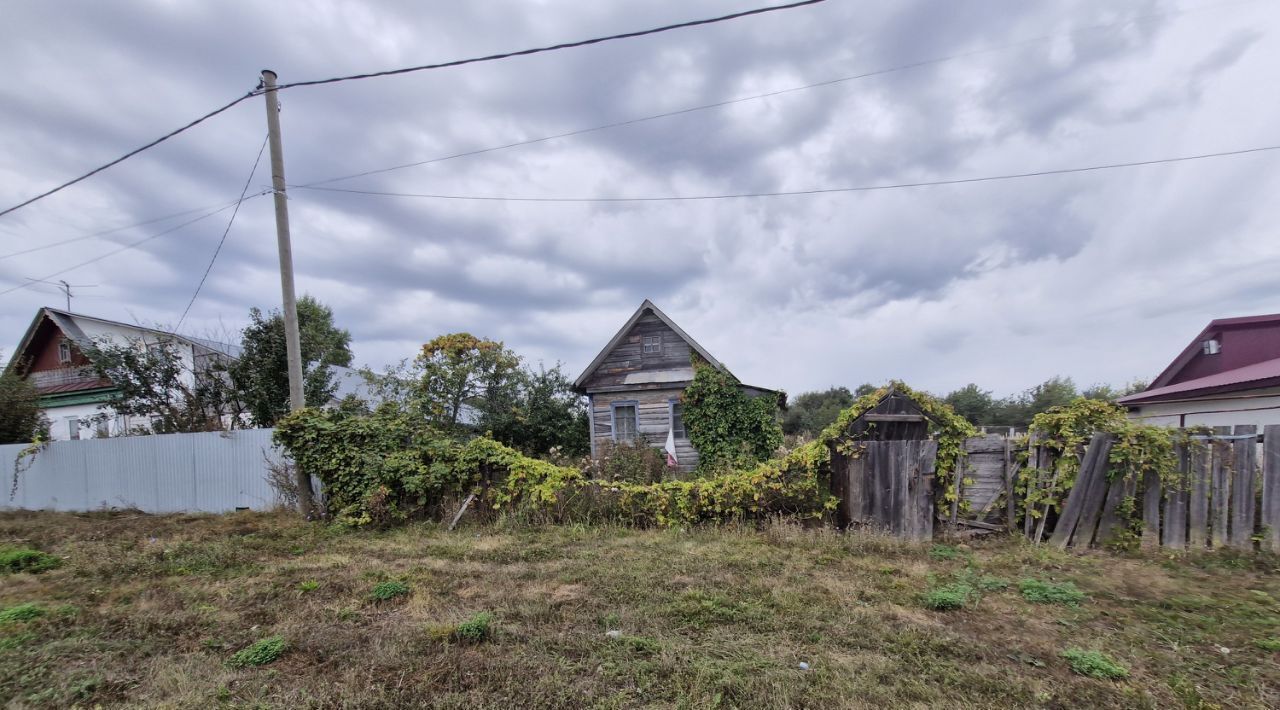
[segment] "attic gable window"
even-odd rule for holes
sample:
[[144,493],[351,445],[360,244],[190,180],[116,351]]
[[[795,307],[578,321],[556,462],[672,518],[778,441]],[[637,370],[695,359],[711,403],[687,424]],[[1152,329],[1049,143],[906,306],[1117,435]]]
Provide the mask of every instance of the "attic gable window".
[[1221,343],[1216,339],[1210,339],[1202,341],[1202,352],[1206,355],[1213,355],[1218,354],[1221,350]]
[[654,335],[652,336],[644,336],[643,341],[643,354],[657,354],[662,352],[662,342],[661,335]]
[[59,362],[62,364],[68,364],[72,362],[71,343],[66,339],[64,339],[59,342],[58,348]]

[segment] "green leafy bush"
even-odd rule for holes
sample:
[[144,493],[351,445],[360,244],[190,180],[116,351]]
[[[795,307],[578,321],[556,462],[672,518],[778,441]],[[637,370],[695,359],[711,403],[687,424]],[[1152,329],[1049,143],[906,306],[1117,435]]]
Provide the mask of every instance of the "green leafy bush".
[[959,609],[964,607],[976,598],[976,592],[973,587],[963,583],[954,583],[931,589],[925,592],[922,598],[923,605],[929,609],[939,611],[946,611]]
[[238,668],[263,665],[277,660],[283,653],[287,645],[283,637],[277,635],[261,639],[234,654],[228,661],[228,665]]
[[50,570],[60,566],[62,560],[45,552],[27,548],[0,547],[0,573],[17,573],[24,572],[36,574]]
[[743,390],[742,383],[728,371],[714,366],[694,356],[694,380],[682,393],[683,415],[690,441],[699,453],[698,471],[705,474],[752,466],[770,458],[782,443],[783,435],[777,416],[778,400],[768,394],[750,398]]
[[0,624],[5,624],[23,621],[28,621],[43,616],[46,611],[40,606],[33,603],[25,603],[1,609],[0,610]]
[[491,626],[494,620],[493,614],[486,612],[481,612],[473,615],[460,623],[455,627],[454,634],[460,641],[471,643],[477,643],[488,639],[491,634]]
[[1129,676],[1129,670],[1101,652],[1076,649],[1068,649],[1060,655],[1069,662],[1072,671],[1078,674],[1098,679],[1111,680],[1123,679]]
[[1086,595],[1071,582],[1054,583],[1033,579],[1024,579],[1019,582],[1019,588],[1024,598],[1029,601],[1034,603],[1076,606],[1087,599]]
[[370,596],[377,601],[386,601],[391,599],[410,594],[410,587],[403,582],[394,580],[381,582],[375,585],[371,591]]

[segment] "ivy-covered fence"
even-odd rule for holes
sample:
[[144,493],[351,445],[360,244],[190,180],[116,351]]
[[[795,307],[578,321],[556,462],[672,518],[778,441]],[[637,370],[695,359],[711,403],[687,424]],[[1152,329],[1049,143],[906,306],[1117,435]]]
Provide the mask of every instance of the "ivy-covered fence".
[[1014,499],[1008,510],[1021,512],[1022,532],[1036,542],[1046,541],[1056,547],[1161,547],[1171,550],[1220,548],[1280,550],[1280,426],[1267,426],[1261,438],[1255,426],[1180,429],[1145,425],[1127,420],[1121,408],[1104,402],[1080,400],[1067,407],[1058,407],[1036,417],[1028,437],[1021,441],[1023,467],[1014,482]]

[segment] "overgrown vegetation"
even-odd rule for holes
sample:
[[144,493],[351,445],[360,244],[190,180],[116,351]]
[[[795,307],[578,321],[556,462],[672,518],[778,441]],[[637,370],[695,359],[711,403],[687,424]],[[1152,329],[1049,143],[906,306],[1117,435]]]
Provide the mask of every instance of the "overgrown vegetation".
[[[1280,637],[1280,580],[1275,557],[1209,554],[1175,566],[1160,555],[1070,555],[1009,539],[967,540],[956,559],[933,559],[928,546],[788,524],[651,529],[611,526],[468,525],[451,533],[430,522],[374,531],[319,525],[288,515],[166,516],[0,512],[0,545],[38,545],[65,562],[53,572],[0,581],[0,610],[31,603],[47,612],[0,628],[0,697],[14,707],[485,707],[519,705],[533,707],[849,707],[1280,707],[1280,664],[1257,640]],[[1079,607],[1035,604],[993,582],[998,579],[1071,581],[1091,598]],[[1095,650],[1130,671],[1124,683],[1103,682],[1073,672],[1063,649]],[[928,589],[964,583],[983,596],[955,612],[929,612],[920,601]],[[235,669],[226,662],[247,646],[277,635],[288,645],[274,663]],[[376,605],[367,600],[372,585],[391,578],[412,587],[413,597]],[[479,611],[492,615],[482,646],[463,642],[454,630]],[[321,582],[312,592],[297,592],[306,580]]]
[[1024,599],[1034,603],[1076,606],[1087,599],[1086,595],[1071,582],[1048,582],[1036,579],[1024,579],[1019,582],[1019,589]]
[[49,421],[43,414],[39,404],[39,395],[33,383],[20,376],[20,363],[12,363],[0,373],[0,444],[25,443],[48,438]]
[[369,596],[376,601],[386,601],[398,597],[408,595],[411,591],[408,585],[398,580],[391,580],[378,583],[372,589]]
[[468,643],[478,643],[489,638],[491,633],[491,626],[495,617],[489,612],[480,612],[469,617],[458,624],[454,630],[454,635],[461,641]]
[[257,641],[232,655],[227,664],[236,668],[241,668],[264,665],[275,661],[283,654],[287,645],[283,636],[275,635]]
[[54,556],[41,551],[23,547],[14,547],[0,546],[0,572],[5,574],[27,572],[25,573],[37,574],[56,568],[61,564],[61,560]]
[[705,362],[695,356],[693,364],[695,373],[693,381],[684,391],[681,398],[684,419],[690,441],[699,453],[698,471],[704,475],[751,467],[772,457],[782,443],[782,430],[777,420],[778,400],[767,394],[753,398],[744,393],[741,382],[729,372]]
[[40,617],[45,614],[45,610],[39,605],[34,603],[28,602],[9,607],[0,608],[0,625],[16,622],[29,621]]
[[1062,657],[1068,661],[1073,672],[1093,678],[1108,680],[1117,680],[1126,678],[1130,675],[1128,669],[1116,662],[1105,654],[1098,651],[1087,651],[1076,649],[1068,649],[1062,653]]

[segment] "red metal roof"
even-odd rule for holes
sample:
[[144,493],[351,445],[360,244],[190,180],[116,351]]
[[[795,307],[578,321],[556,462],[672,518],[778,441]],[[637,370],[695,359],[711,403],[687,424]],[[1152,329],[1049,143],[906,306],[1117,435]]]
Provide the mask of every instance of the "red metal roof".
[[1222,392],[1250,389],[1273,384],[1280,384],[1280,358],[1276,358],[1219,373],[1145,391],[1117,399],[1117,403],[1128,405]]

